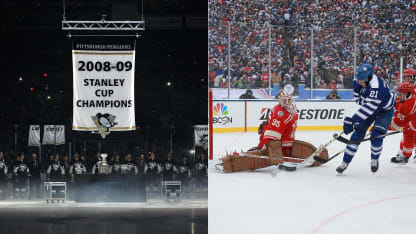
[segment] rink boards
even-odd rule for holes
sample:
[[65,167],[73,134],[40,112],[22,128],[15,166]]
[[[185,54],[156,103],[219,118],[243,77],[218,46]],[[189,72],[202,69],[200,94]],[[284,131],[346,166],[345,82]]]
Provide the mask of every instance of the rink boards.
[[[214,100],[212,107],[212,119],[213,133],[238,132],[247,132],[256,131],[260,123],[264,120],[266,120],[271,108],[277,104],[277,100]],[[296,106],[299,112],[299,117],[297,131],[317,131],[342,130],[342,126],[344,117],[354,114],[359,106],[352,100],[296,100]]]

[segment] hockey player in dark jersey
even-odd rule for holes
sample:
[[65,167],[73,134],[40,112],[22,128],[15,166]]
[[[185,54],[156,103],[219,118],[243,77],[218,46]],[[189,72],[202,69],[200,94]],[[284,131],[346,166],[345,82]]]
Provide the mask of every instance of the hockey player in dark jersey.
[[136,161],[136,165],[138,168],[139,174],[144,174],[146,164],[146,160],[144,154],[140,154],[140,156],[138,157]]
[[20,156],[18,161],[17,161],[13,170],[13,173],[15,177],[14,192],[14,198],[19,198],[21,199],[26,197],[28,193],[28,180],[30,176],[30,173],[29,168],[25,162],[24,161],[24,156],[23,152]]
[[77,175],[81,174],[85,174],[87,172],[86,167],[86,165],[81,161],[80,156],[78,152],[77,151],[74,155],[74,159],[70,166],[69,173],[72,175],[77,174]]
[[132,158],[131,154],[127,154],[125,157],[125,160],[122,165],[122,173],[125,174],[138,174],[138,169],[137,167],[132,160]]
[[2,152],[0,152],[0,200],[2,200],[6,198],[6,188],[8,168],[7,164],[4,157],[4,153]]
[[121,168],[122,162],[121,162],[119,153],[116,153],[115,158],[111,165],[110,164],[109,173],[112,174],[120,174],[121,172]]
[[150,158],[146,164],[145,169],[145,174],[154,175],[156,175],[160,173],[161,169],[159,162],[156,158],[156,157],[155,153],[151,152],[150,154]]
[[168,153],[167,159],[162,165],[162,169],[163,181],[170,181],[175,180],[176,174],[177,172],[176,163],[173,159],[172,157],[172,153]]
[[379,166],[379,157],[382,151],[383,138],[373,138],[382,135],[386,133],[393,115],[393,110],[395,103],[395,97],[383,79],[373,74],[373,69],[371,65],[367,64],[361,64],[357,70],[356,77],[353,82],[353,88],[354,98],[356,102],[360,107],[356,113],[351,117],[346,117],[344,120],[344,124],[343,128],[345,134],[353,133],[350,138],[350,141],[358,143],[347,145],[344,155],[342,164],[335,170],[339,173],[343,173],[348,166],[358,149],[359,145],[370,125],[374,123],[371,134],[371,164],[371,170],[373,173],[377,171]]
[[144,172],[148,177],[148,184],[147,182],[149,194],[150,193],[157,193],[157,192],[160,187],[159,175],[161,171],[161,167],[158,160],[157,161],[156,156],[154,152],[149,152],[150,156],[150,158],[146,164]]
[[190,162],[189,161],[187,156],[184,156],[182,159],[181,163],[178,166],[178,178],[181,182],[184,191],[187,190],[189,186],[189,182],[191,178],[191,172],[192,166]]
[[60,160],[59,154],[58,153],[55,157],[54,161],[52,161],[48,167],[47,172],[46,171],[49,181],[55,182],[59,182],[63,181],[65,173],[65,170]]
[[201,151],[200,156],[196,161],[194,165],[195,175],[195,181],[197,192],[200,192],[198,193],[202,194],[202,191],[207,189],[208,183],[208,172],[207,174],[208,163],[207,158],[206,158],[204,153],[202,152]]

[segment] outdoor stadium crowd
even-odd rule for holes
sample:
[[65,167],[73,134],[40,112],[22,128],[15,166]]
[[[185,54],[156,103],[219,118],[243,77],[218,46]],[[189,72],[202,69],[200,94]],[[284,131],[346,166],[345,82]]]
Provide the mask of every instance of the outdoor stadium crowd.
[[231,88],[253,88],[268,87],[269,29],[271,23],[271,79],[273,84],[283,86],[288,82],[295,85],[305,83],[306,87],[310,86],[311,72],[311,32],[313,27],[313,54],[314,78],[313,82],[314,88],[324,88],[335,89],[352,88],[354,48],[354,26],[356,27],[357,45],[356,64],[367,63],[372,64],[377,75],[385,79],[390,86],[394,86],[399,77],[400,65],[400,56],[404,57],[404,68],[414,68],[416,64],[415,55],[416,42],[415,38],[416,6],[415,1],[391,1],[387,0],[377,1],[364,1],[316,0],[298,1],[260,0],[256,1],[246,0],[209,0],[209,77],[210,87],[228,87],[228,25],[230,21],[230,58]]
[[[35,199],[43,196],[41,189],[42,183],[47,181],[56,182],[67,182],[68,186],[78,181],[73,179],[76,176],[88,174],[92,176],[100,174],[99,165],[102,160],[100,151],[94,156],[85,157],[87,156],[83,153],[74,152],[71,159],[68,154],[52,153],[48,153],[48,157],[42,161],[35,151],[29,154],[23,152],[15,156],[10,152],[0,152],[0,199],[14,198],[15,199]],[[117,175],[147,175],[147,180],[146,188],[149,195],[160,195],[161,181],[181,181],[183,192],[198,192],[202,195],[207,189],[207,167],[208,162],[204,151],[199,151],[197,156],[194,161],[187,156],[180,158],[174,158],[171,152],[163,156],[157,155],[153,152],[134,152],[133,154],[127,153],[123,158],[118,152],[114,152],[108,155],[107,161],[108,167],[108,176]]]

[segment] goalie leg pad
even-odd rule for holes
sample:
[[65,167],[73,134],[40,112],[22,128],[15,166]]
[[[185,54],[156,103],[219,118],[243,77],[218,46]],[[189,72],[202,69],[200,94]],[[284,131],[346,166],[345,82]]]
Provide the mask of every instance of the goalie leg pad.
[[274,165],[278,164],[282,164],[283,162],[282,141],[274,141],[272,140],[267,143],[268,155],[270,159],[270,162]]
[[[311,144],[307,142],[299,140],[295,140],[292,147],[292,157],[296,158],[300,158],[304,159],[314,154],[317,148]],[[318,156],[323,159],[328,159],[328,151],[325,147],[320,154]],[[314,166],[318,166],[322,164],[322,163],[316,161],[311,165]]]
[[269,159],[244,156],[237,156],[229,155],[223,158],[222,159],[224,172],[228,173],[231,172],[245,171],[258,169],[267,167],[272,165]]

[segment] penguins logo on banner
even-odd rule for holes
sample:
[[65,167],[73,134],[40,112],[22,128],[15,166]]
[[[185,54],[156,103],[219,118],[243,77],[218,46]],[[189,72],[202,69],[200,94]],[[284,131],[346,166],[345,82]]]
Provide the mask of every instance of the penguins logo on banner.
[[102,138],[104,139],[107,134],[109,134],[111,128],[118,124],[115,121],[116,116],[106,113],[105,114],[97,113],[97,115],[91,117],[98,129],[98,131]]
[[73,104],[73,124],[72,129],[79,131],[90,131],[94,133],[99,133],[103,139],[112,131],[128,131],[135,130],[135,108],[134,85],[135,49],[135,40],[119,39],[116,40],[111,38],[101,39],[84,38],[73,41],[73,49],[72,53],[73,65],[73,87],[74,91]]

